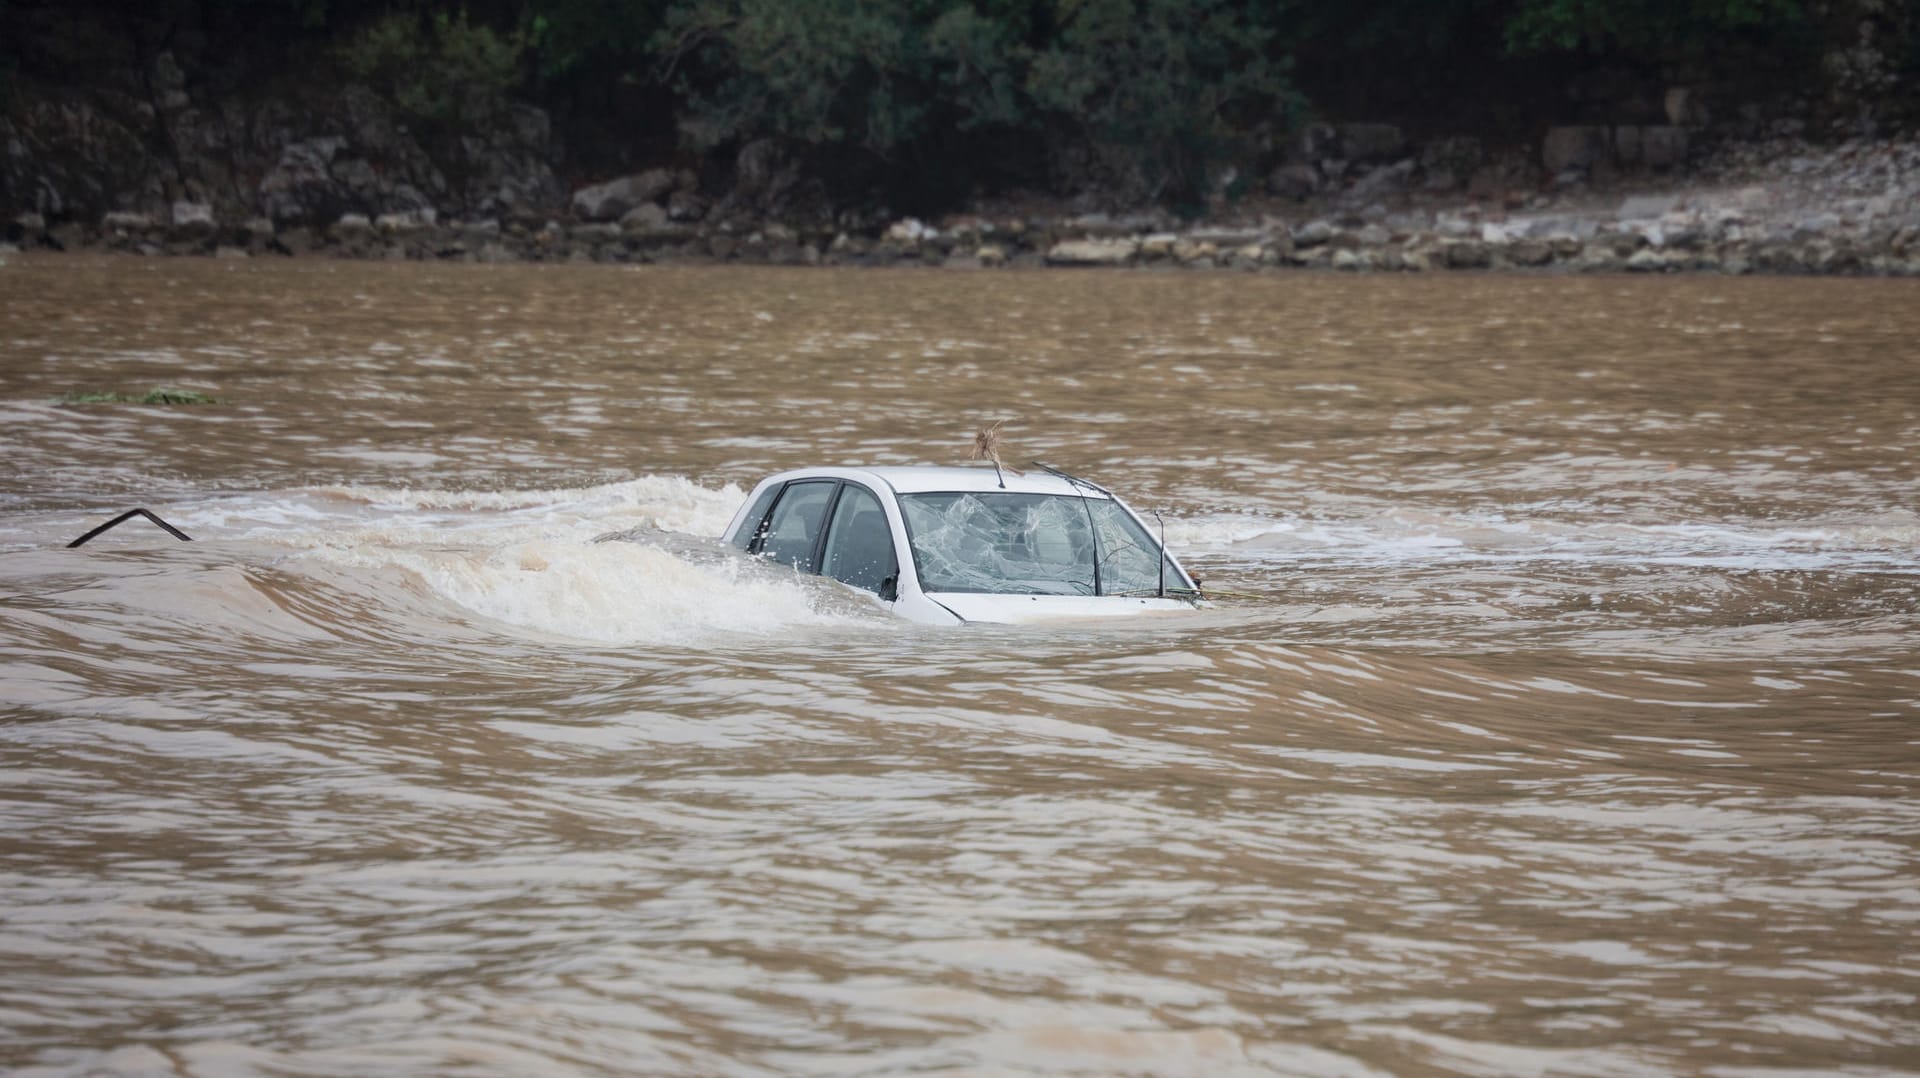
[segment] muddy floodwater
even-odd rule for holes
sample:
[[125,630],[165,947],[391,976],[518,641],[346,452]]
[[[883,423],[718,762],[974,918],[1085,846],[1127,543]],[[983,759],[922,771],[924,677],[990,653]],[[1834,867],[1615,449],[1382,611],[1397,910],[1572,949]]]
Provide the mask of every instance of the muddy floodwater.
[[[10,255],[0,270],[0,1070],[20,1074],[342,1075],[1885,1075],[1920,1070],[1920,282],[1814,280],[882,271],[139,260]],[[847,588],[734,557],[714,541],[759,476],[813,463],[957,463],[980,424],[1004,417],[1011,460],[1041,459],[1100,480],[1164,519],[1169,546],[1226,599],[1198,612],[1020,627],[908,625]],[[200,406],[63,402],[71,391],[202,391]],[[138,520],[71,551],[69,539],[137,504],[190,533],[185,544]]]

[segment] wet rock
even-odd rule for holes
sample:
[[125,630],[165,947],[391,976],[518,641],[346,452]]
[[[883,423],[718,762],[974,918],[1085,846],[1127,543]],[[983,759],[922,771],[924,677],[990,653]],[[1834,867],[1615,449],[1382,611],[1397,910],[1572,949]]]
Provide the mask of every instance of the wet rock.
[[1310,248],[1331,242],[1336,230],[1331,223],[1323,219],[1316,219],[1292,230],[1292,240],[1296,248]]
[[1183,237],[1177,241],[1173,253],[1174,257],[1184,266],[1200,267],[1213,265],[1220,253],[1219,246],[1211,242],[1195,240],[1191,237]]
[[7,229],[5,237],[8,242],[19,243],[36,243],[46,233],[46,218],[38,212],[28,211],[17,215]]
[[1268,192],[1275,196],[1302,202],[1320,191],[1321,179],[1318,170],[1311,165],[1303,163],[1293,163],[1280,165],[1270,173],[1267,182]]
[[1670,268],[1670,261],[1666,255],[1652,248],[1646,248],[1637,251],[1625,260],[1625,269],[1634,273],[1665,272]]
[[676,222],[692,222],[704,219],[710,207],[708,200],[691,190],[681,189],[673,192],[667,199],[667,211],[669,219]]
[[1417,233],[1428,231],[1434,227],[1435,219],[1431,213],[1417,209],[1390,214],[1380,222],[1397,239],[1404,239]]
[[627,232],[641,234],[648,234],[668,225],[671,219],[669,212],[666,208],[656,203],[648,202],[633,208],[619,218],[618,228]]
[[431,209],[380,214],[373,222],[374,226],[383,236],[401,239],[413,238],[432,229],[437,221],[437,213]]
[[1256,271],[1266,264],[1262,256],[1262,249],[1260,245],[1245,245],[1238,247],[1223,249],[1216,257],[1216,262],[1244,272]]
[[1160,222],[1152,215],[1140,214],[1116,216],[1097,212],[1077,215],[1064,223],[1064,230],[1091,239],[1116,239],[1156,230]]
[[1392,232],[1381,223],[1370,223],[1355,233],[1358,244],[1367,247],[1380,247],[1392,242],[1393,236]]
[[1416,164],[1411,158],[1390,165],[1382,166],[1371,170],[1354,183],[1348,192],[1348,197],[1356,201],[1370,200],[1392,195],[1403,194],[1411,187]]
[[1658,218],[1677,209],[1681,200],[1676,195],[1638,195],[1625,197],[1615,215],[1622,220]]
[[1297,248],[1287,256],[1288,263],[1302,268],[1313,269],[1321,269],[1330,268],[1336,249],[1325,243],[1311,247]]
[[1707,230],[1699,218],[1691,215],[1669,215],[1660,221],[1660,240],[1657,246],[1680,250],[1692,251],[1701,249],[1707,241],[1708,235]]
[[1063,266],[1109,266],[1126,265],[1134,259],[1139,247],[1138,241],[1128,238],[1116,239],[1100,239],[1072,240],[1056,243],[1047,250],[1045,258],[1048,264]]
[[154,226],[153,218],[146,214],[126,211],[117,211],[105,214],[102,219],[102,228],[108,232],[126,235],[141,234],[152,230]]
[[170,242],[194,245],[210,241],[215,234],[216,228],[212,207],[203,203],[176,201],[171,207],[171,222],[167,235]]
[[88,243],[90,238],[85,227],[77,222],[70,221],[55,224],[44,233],[43,242],[54,249],[61,251],[77,251]]
[[568,238],[577,243],[590,247],[612,244],[622,242],[626,234],[623,225],[609,222],[576,224],[567,230]]
[[1147,235],[1140,240],[1139,254],[1142,259],[1148,261],[1164,261],[1175,257],[1176,248],[1182,241],[1182,237],[1170,232],[1160,232]]
[[647,171],[579,189],[571,195],[571,207],[576,216],[585,221],[616,221],[640,206],[654,202],[673,191],[676,184],[675,174],[665,169],[652,169]]
[[267,249],[274,239],[275,229],[272,221],[264,217],[253,217],[246,220],[239,230],[238,238],[244,243],[250,252],[259,253]]
[[1837,231],[1841,228],[1841,219],[1834,213],[1818,213],[1801,218],[1791,226],[1791,234],[1795,240],[1806,242]]
[[1264,228],[1206,227],[1197,227],[1187,233],[1187,237],[1197,242],[1211,243],[1221,247],[1241,247],[1260,244],[1268,238],[1267,232]]
[[1553,248],[1546,242],[1536,239],[1520,239],[1510,242],[1506,247],[1504,253],[1506,259],[1514,265],[1528,267],[1538,267],[1552,263],[1554,256]]
[[1474,240],[1456,240],[1446,245],[1443,249],[1444,262],[1449,268],[1460,269],[1482,269],[1490,267],[1492,263],[1492,250],[1486,242]]
[[311,229],[304,226],[276,230],[272,237],[272,246],[281,253],[292,255],[303,255],[315,249],[316,239]]
[[893,222],[883,234],[883,240],[898,245],[904,250],[916,250],[919,246],[932,238],[938,231],[917,218],[907,217]]

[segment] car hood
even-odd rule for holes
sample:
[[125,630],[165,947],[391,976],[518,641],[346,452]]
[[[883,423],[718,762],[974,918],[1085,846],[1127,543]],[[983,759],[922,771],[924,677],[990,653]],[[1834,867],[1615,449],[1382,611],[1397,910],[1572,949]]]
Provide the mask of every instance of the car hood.
[[1190,611],[1196,607],[1186,600],[1171,598],[1123,596],[1066,596],[941,592],[927,593],[927,597],[968,622],[1017,623],[1063,618],[1124,616],[1155,612]]

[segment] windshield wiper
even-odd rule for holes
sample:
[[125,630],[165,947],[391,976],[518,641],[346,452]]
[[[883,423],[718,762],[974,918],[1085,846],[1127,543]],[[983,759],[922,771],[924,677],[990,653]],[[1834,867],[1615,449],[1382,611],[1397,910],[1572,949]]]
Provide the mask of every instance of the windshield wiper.
[[[1101,584],[1101,568],[1103,560],[1101,556],[1098,530],[1094,521],[1090,500],[1084,493],[1079,496],[1086,515],[1092,547],[1093,595],[1098,596],[1104,594]],[[1096,485],[1038,461],[1032,461],[1033,465],[1066,481],[1077,490],[1084,487],[1112,497],[1111,493],[1104,490]]]

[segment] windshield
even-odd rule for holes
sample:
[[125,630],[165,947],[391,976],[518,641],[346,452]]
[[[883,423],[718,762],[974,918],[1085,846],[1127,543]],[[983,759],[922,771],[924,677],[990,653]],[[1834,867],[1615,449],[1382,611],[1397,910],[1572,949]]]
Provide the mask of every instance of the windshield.
[[[900,496],[918,576],[923,591],[1065,595],[1154,594],[1160,585],[1156,542],[1113,500],[1063,495],[996,493],[925,493]],[[1169,563],[1165,577],[1168,588],[1187,587],[1185,579]],[[1097,574],[1094,550],[1100,552]]]

